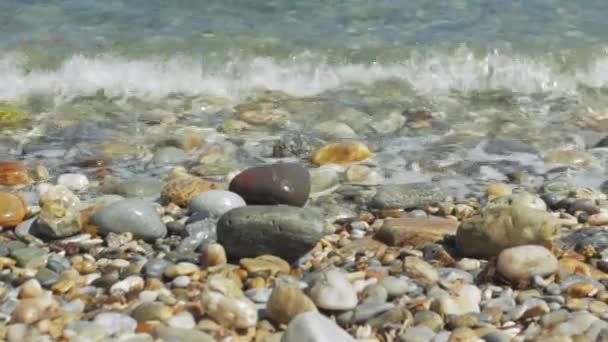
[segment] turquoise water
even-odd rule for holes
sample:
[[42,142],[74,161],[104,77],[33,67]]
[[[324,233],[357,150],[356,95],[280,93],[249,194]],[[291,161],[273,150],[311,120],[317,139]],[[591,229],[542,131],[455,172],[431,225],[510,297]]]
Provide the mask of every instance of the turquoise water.
[[553,0],[505,1],[500,0],[304,1],[285,0],[263,1],[150,1],[85,0],[71,1],[42,1],[0,0],[0,101],[18,101],[30,96],[50,95],[55,102],[98,93],[101,88],[107,96],[161,99],[170,95],[240,97],[257,88],[280,90],[296,96],[312,96],[352,83],[368,84],[391,79],[406,81],[415,93],[436,96],[456,91],[463,93],[491,90],[505,90],[527,94],[551,92],[572,94],[581,87],[602,88],[608,83],[607,32],[605,26],[608,2],[601,0],[572,1]]

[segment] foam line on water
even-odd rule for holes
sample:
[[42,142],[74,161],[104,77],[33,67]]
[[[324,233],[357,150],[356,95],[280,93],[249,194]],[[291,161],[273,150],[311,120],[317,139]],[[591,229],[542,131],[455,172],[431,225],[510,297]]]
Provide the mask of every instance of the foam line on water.
[[67,59],[58,68],[26,70],[22,57],[14,55],[0,56],[0,100],[14,100],[34,94],[52,95],[59,101],[93,94],[102,88],[111,97],[137,97],[145,99],[161,99],[171,94],[223,96],[230,98],[240,98],[255,89],[279,90],[295,96],[311,96],[352,83],[369,84],[382,80],[399,79],[409,83],[419,94],[436,96],[456,91],[462,93],[491,90],[505,90],[527,94],[542,92],[575,92],[580,84],[595,87],[605,87],[608,83],[608,57],[596,59],[586,67],[569,72],[561,72],[555,63],[541,61],[526,57],[497,54],[476,57],[471,53],[461,52],[452,54],[438,54],[408,59],[400,63],[386,64],[330,64],[313,60],[297,59],[278,61],[269,57],[229,60],[219,65],[188,57],[133,59],[109,55],[90,57],[75,55]]

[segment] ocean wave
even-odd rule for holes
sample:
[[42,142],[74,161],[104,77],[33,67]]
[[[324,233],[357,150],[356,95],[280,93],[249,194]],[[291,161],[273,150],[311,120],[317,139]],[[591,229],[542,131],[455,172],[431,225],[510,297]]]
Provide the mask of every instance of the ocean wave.
[[230,98],[239,98],[257,89],[279,90],[294,96],[310,96],[353,83],[368,85],[378,81],[396,79],[409,83],[412,88],[421,95],[448,95],[453,92],[465,93],[494,90],[504,90],[526,94],[550,92],[576,92],[579,85],[598,88],[608,86],[608,57],[600,57],[577,69],[565,71],[551,58],[541,59],[523,56],[494,53],[481,56],[462,51],[451,54],[434,54],[411,57],[400,63],[383,64],[379,63],[361,64],[347,63],[339,64],[322,62],[317,59],[297,58],[286,60],[277,60],[270,57],[238,58],[220,63],[208,63],[203,59],[182,56],[170,58],[128,59],[120,56],[104,55],[94,57],[75,55],[65,60],[59,67],[51,69],[28,69],[26,59],[17,55],[6,55],[0,58],[0,100],[10,101],[37,94],[54,96],[57,101],[71,100],[75,97],[91,95],[101,90],[109,97],[137,97],[145,99],[161,99],[173,94],[220,96]]

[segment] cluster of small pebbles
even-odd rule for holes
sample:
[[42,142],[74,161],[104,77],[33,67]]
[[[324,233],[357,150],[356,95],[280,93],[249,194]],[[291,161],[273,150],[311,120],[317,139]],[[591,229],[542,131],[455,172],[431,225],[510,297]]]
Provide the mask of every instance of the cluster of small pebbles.
[[[539,185],[519,181],[479,183],[466,197],[437,182],[382,183],[382,169],[373,163],[372,147],[357,139],[352,127],[340,122],[323,122],[314,127],[315,134],[333,142],[297,137],[275,139],[271,155],[286,160],[231,164],[226,156],[239,154],[228,145],[206,144],[200,131],[193,128],[157,142],[155,152],[146,159],[125,145],[104,143],[99,146],[105,157],[75,161],[57,175],[39,159],[0,160],[0,338],[9,341],[333,341],[608,341],[608,199],[601,189],[573,186],[559,179],[547,179]],[[221,132],[241,133],[254,127],[282,125],[290,114],[268,104],[237,109],[237,117],[223,122]],[[152,173],[127,172],[112,160],[127,164],[139,161],[155,166]],[[412,115],[407,124],[410,129],[430,128],[432,115]],[[242,142],[250,154],[263,148]]]

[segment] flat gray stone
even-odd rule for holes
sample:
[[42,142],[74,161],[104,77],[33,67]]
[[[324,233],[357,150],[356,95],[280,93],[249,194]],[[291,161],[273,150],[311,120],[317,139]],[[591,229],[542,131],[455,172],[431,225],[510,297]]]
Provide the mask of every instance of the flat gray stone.
[[369,207],[373,209],[380,209],[399,208],[412,209],[419,208],[430,203],[443,201],[447,195],[442,189],[432,184],[426,183],[411,183],[413,184],[387,185],[379,187],[377,192],[370,202]]
[[49,287],[58,282],[61,278],[61,276],[57,273],[45,267],[46,268],[43,268],[39,269],[35,277],[43,287]]
[[91,218],[91,222],[99,227],[99,231],[103,236],[111,232],[119,234],[127,232],[131,232],[135,239],[152,240],[164,237],[167,232],[166,226],[161,220],[159,215],[151,204],[140,199],[134,198],[117,201],[109,205],[96,212]]
[[126,197],[145,197],[158,195],[159,196],[161,192],[164,185],[164,182],[154,179],[149,179],[143,178],[141,179],[132,179],[126,180],[112,185],[106,190],[108,194],[109,193],[115,194]]
[[322,217],[310,209],[280,205],[273,206],[269,205],[256,205],[232,209],[221,217],[217,225],[217,234],[218,242],[224,246],[228,255],[233,258],[254,257],[266,254],[275,255],[291,262],[308,252],[325,233],[325,223]]
[[33,269],[41,268],[45,266],[48,258],[48,254],[43,250],[39,248],[35,247],[25,247],[12,251],[11,256],[16,260],[18,267],[29,268],[35,268]]
[[160,148],[156,151],[154,155],[153,160],[156,165],[175,164],[181,163],[186,160],[187,156],[186,152],[179,148],[169,146]]

